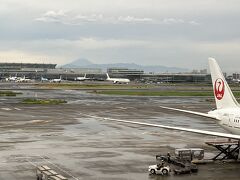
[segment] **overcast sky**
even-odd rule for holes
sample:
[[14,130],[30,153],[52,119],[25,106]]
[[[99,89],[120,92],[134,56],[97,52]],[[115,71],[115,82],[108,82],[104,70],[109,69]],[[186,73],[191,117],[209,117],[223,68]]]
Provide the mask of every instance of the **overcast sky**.
[[240,71],[240,0],[43,0],[39,1],[35,0],[0,0],[0,62],[37,62],[65,64],[79,58],[86,58],[95,63],[111,63],[122,62],[135,63],[147,65],[160,65],[180,67],[191,69],[199,69],[207,67],[207,57],[215,57],[218,61],[221,67],[226,71]]

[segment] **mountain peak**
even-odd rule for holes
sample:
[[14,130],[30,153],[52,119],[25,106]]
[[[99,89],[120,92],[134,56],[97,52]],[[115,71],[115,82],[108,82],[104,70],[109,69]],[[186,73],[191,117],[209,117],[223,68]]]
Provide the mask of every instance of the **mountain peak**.
[[123,68],[136,69],[143,70],[146,72],[152,72],[156,73],[167,72],[176,72],[174,73],[181,72],[186,72],[190,70],[183,68],[172,67],[160,66],[161,65],[154,66],[156,65],[146,66],[140,65],[133,63],[121,63],[103,64],[95,64],[88,60],[89,59],[82,58],[78,58],[80,59],[75,60],[72,62],[61,67],[66,68],[98,68],[104,70],[102,71],[106,71],[108,67],[109,68]]
[[93,64],[92,62],[85,58],[81,58],[77,59],[73,61],[70,63],[66,64],[63,66],[61,67],[66,68],[73,68],[84,67],[89,66]]

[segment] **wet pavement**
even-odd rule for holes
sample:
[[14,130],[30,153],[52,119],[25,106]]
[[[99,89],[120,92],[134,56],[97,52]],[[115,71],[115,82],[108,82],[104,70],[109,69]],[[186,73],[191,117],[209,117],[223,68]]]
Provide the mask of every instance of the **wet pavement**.
[[[165,177],[148,175],[148,166],[155,163],[155,155],[160,153],[165,154],[170,151],[172,154],[175,148],[192,147],[198,147],[206,149],[206,156],[211,157],[216,151],[203,143],[208,140],[216,140],[216,137],[212,137],[176,131],[172,131],[130,124],[124,124],[96,119],[85,116],[85,114],[101,117],[107,117],[160,124],[226,132],[212,120],[195,116],[183,114],[161,109],[160,105],[189,109],[204,112],[215,106],[205,101],[205,98],[163,97],[144,97],[114,96],[90,94],[79,90],[25,90],[17,89],[24,94],[14,97],[0,97],[0,133],[1,137],[0,150],[0,180],[29,180],[36,179],[35,172],[35,166],[47,164],[58,171],[59,168],[63,170],[62,174],[66,176],[70,179],[78,179],[121,180],[126,179],[133,180],[137,179],[141,180],[176,179],[239,179],[240,175],[240,164],[219,163],[199,166],[199,172],[196,174],[176,176],[173,175]],[[58,105],[25,105],[20,103],[23,99],[28,97],[49,98],[62,98],[68,101],[68,104]]]

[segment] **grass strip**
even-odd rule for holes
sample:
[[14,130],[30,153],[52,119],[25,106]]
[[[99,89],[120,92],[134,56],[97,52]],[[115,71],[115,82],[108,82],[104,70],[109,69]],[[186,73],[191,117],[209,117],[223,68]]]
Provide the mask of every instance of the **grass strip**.
[[[100,94],[111,95],[121,95],[138,96],[212,96],[213,98],[213,92],[211,91],[195,92],[197,91],[128,91],[110,90],[103,91],[99,90],[101,91],[93,91],[92,93]],[[240,92],[234,92],[234,96],[236,97],[240,97]]]
[[46,88],[55,88],[72,89],[134,89],[149,88],[156,87],[152,85],[136,85],[120,84],[87,84],[69,83],[48,83],[46,84],[36,84],[36,86]]
[[19,94],[23,94],[19,92],[7,91],[0,91],[0,96],[15,96]]
[[22,103],[27,104],[35,104],[50,105],[56,105],[60,104],[67,103],[67,101],[59,99],[41,99],[27,98],[28,99],[24,99],[22,102]]

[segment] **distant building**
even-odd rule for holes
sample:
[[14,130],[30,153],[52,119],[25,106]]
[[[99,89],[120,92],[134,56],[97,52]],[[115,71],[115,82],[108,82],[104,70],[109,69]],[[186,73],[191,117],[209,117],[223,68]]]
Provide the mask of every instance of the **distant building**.
[[142,70],[133,69],[123,68],[108,68],[107,71],[109,73],[117,75],[117,74],[122,75],[140,75],[144,74],[144,71]]
[[[56,64],[47,64],[25,63],[0,63],[0,78],[3,79],[10,76],[17,75],[18,77],[25,76],[32,79],[41,79],[41,77],[50,79],[57,78],[61,77],[66,80],[73,80],[77,77],[82,76],[86,73],[88,77],[93,79],[102,80],[106,79],[106,75],[101,68],[56,68]],[[193,71],[196,73],[161,73],[163,74],[155,73],[151,73],[145,74],[143,70],[136,69],[120,68],[108,68],[107,71],[111,77],[123,77],[128,78],[132,80],[139,80],[155,82],[167,82],[171,83],[184,82],[210,82],[210,75],[206,74],[207,70]],[[240,79],[240,74],[235,73],[233,76],[237,79]]]
[[203,69],[199,70],[194,70],[190,73],[193,74],[207,74],[207,69]]
[[32,78],[36,78],[39,74],[44,74],[46,73],[48,69],[54,69],[56,68],[56,64],[47,64],[29,63],[0,63],[0,77],[1,79],[5,79],[6,77],[13,76],[17,75],[18,77],[25,76]]
[[75,78],[80,76],[84,76],[84,74],[87,74],[87,77],[91,78],[95,78],[95,76],[101,76],[102,74],[102,70],[98,68],[58,68],[54,69],[48,69],[46,73],[46,77],[48,77],[50,79],[60,77],[60,75],[61,75],[63,79],[67,80],[71,80],[75,79]]
[[107,71],[109,74],[115,77],[126,77],[132,79],[140,78],[144,73],[144,71],[142,70],[133,69],[123,68],[108,68]]
[[57,64],[45,64],[29,63],[0,63],[0,72],[7,72],[16,71],[20,71],[24,69],[26,70],[29,69],[55,69]]
[[207,74],[207,69],[203,69],[198,72],[201,74]]
[[191,74],[198,74],[200,72],[197,70],[192,70]]
[[84,74],[82,75],[87,74],[101,74],[102,72],[103,71],[99,68],[57,68],[55,69],[49,69],[46,71],[50,74]]
[[0,63],[0,78],[3,79],[10,76],[14,76],[16,75],[19,77],[25,76],[29,78],[36,79],[41,79],[41,77],[44,77],[49,79],[56,78],[62,76],[62,78],[71,80],[79,76],[84,76],[85,73],[89,75],[90,76],[94,74],[102,74],[102,70],[98,68],[56,68],[56,64],[47,64],[27,63]]
[[198,74],[200,73],[195,74],[191,73],[192,74],[186,73],[163,73],[159,74],[146,74],[141,78],[154,82],[160,82],[177,83],[182,83],[187,82],[191,83],[193,82],[195,83],[204,82],[206,83],[211,82],[211,76],[208,74]]
[[235,79],[240,79],[240,74],[238,73],[233,73],[232,78]]

